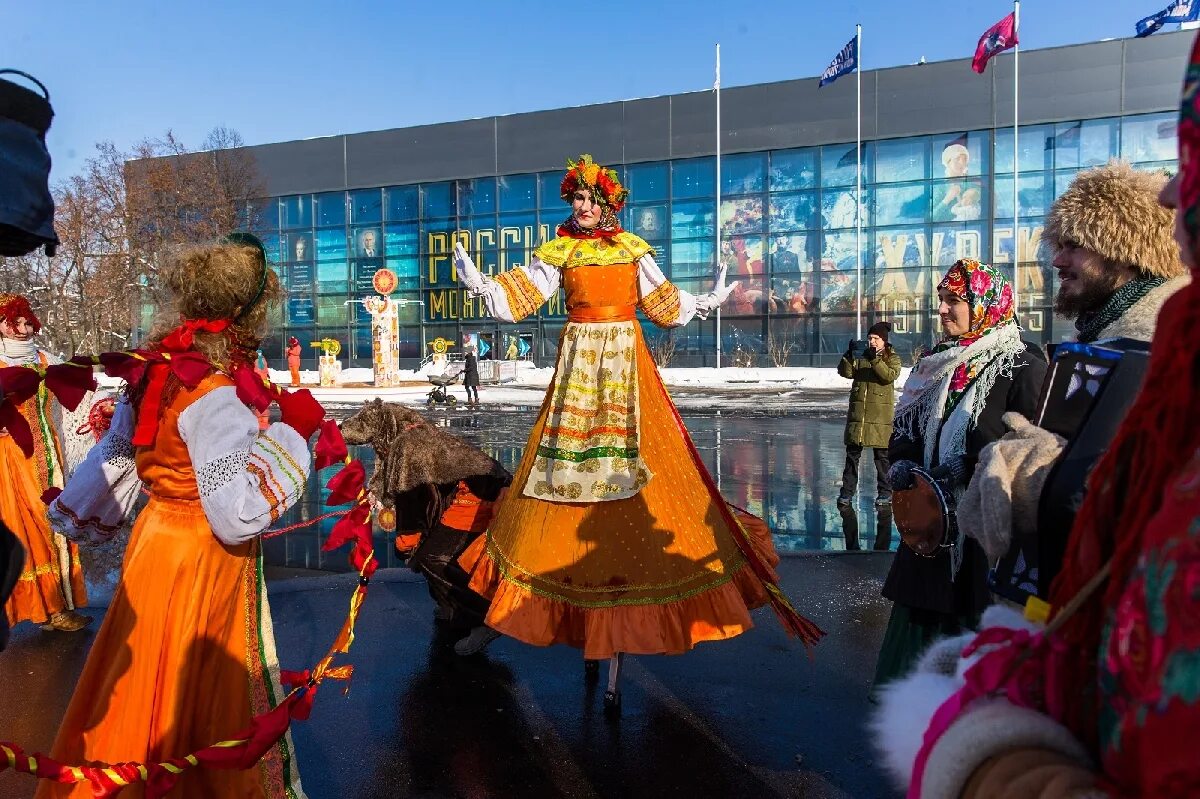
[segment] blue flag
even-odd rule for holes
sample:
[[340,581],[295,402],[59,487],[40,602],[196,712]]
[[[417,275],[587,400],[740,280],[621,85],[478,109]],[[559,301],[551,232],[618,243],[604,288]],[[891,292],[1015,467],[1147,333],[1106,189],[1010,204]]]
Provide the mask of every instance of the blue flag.
[[1138,21],[1136,25],[1136,37],[1140,38],[1149,36],[1161,29],[1165,24],[1197,21],[1200,16],[1200,3],[1195,0],[1177,0],[1161,11]]
[[831,83],[844,74],[855,71],[858,67],[857,36],[849,41],[837,55],[820,77],[819,87]]

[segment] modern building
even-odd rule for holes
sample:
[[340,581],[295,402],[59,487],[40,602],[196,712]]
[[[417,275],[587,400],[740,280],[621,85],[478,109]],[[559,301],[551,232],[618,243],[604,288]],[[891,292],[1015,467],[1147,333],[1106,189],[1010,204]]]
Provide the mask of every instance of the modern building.
[[[278,358],[288,334],[307,342],[336,337],[352,367],[370,364],[369,318],[356,299],[370,293],[374,273],[385,266],[400,277],[395,298],[409,301],[402,318],[403,365],[414,366],[438,337],[454,344],[476,335],[490,357],[525,357],[551,364],[566,314],[560,297],[518,325],[497,325],[456,285],[450,253],[460,239],[487,273],[522,265],[568,214],[557,189],[567,159],[585,151],[618,170],[632,194],[622,224],[651,242],[668,277],[690,292],[708,291],[714,269],[716,225],[722,230],[721,258],[741,285],[718,320],[692,323],[669,334],[648,328],[649,341],[682,366],[714,365],[720,332],[723,365],[831,365],[856,335],[855,76],[818,90],[816,78],[723,89],[719,210],[717,206],[715,95],[707,91],[250,147],[269,196],[249,209],[250,224],[266,243],[289,292],[285,315],[265,351]],[[905,357],[936,337],[935,287],[945,269],[961,256],[989,260],[1016,276],[1020,320],[1031,339],[1055,342],[1071,335],[1074,327],[1052,314],[1056,277],[1039,245],[1045,212],[1079,170],[1120,156],[1145,169],[1174,169],[1179,90],[1192,32],[1021,52],[1018,205],[1014,226],[1013,61],[1010,53],[994,59],[984,75],[973,74],[967,59],[867,71],[862,74],[862,264],[863,326],[883,318],[895,323],[894,341]]]

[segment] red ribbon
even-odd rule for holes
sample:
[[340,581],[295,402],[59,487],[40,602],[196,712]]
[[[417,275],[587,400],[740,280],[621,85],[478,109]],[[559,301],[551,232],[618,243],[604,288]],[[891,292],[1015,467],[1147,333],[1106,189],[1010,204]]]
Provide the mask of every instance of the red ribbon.
[[200,332],[217,333],[226,330],[230,324],[230,320],[226,319],[211,320],[203,319],[184,319],[180,325],[161,339],[160,345],[161,349],[171,352],[182,352],[190,349],[194,341],[195,333]]
[[75,411],[88,392],[94,391],[98,385],[91,366],[83,367],[69,363],[47,366],[45,373],[45,386],[68,411]]
[[365,470],[363,464],[359,461],[355,460],[336,473],[328,482],[326,486],[331,492],[325,501],[326,505],[333,506],[346,504],[357,501],[358,497],[364,486],[365,480]]
[[322,423],[320,435],[315,446],[315,467],[317,471],[334,464],[343,462],[348,455],[348,449],[336,420],[328,419]]

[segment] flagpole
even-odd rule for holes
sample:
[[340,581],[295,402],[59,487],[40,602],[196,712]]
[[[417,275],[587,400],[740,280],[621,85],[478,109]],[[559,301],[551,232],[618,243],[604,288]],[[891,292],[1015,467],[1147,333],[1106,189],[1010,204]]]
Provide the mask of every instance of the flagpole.
[[862,340],[862,228],[861,211],[862,207],[861,188],[862,167],[861,130],[861,77],[862,73],[861,24],[856,24],[856,174],[856,191],[855,195],[856,209],[856,319],[856,339]]
[[1018,299],[1020,290],[1019,231],[1019,151],[1018,147],[1019,125],[1019,18],[1020,0],[1014,0],[1014,17],[1013,30],[1018,42],[1014,45],[1014,109],[1013,132],[1013,189],[1014,217],[1012,233],[1013,237],[1013,296],[1014,316],[1019,320],[1019,306]]
[[[721,123],[720,100],[720,44],[716,43],[715,80],[714,86],[716,97],[716,176],[715,237],[715,251],[716,275],[720,274],[722,237],[721,224]],[[716,368],[721,369],[721,309],[719,305],[716,309]]]

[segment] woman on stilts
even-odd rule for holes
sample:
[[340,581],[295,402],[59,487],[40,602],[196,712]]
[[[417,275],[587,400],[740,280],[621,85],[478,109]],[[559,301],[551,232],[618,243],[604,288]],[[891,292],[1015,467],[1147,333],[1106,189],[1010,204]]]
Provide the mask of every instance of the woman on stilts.
[[[533,313],[562,286],[569,314],[560,342],[556,372],[513,481],[488,530],[460,558],[473,590],[492,599],[485,626],[475,630],[457,651],[478,651],[501,632],[533,645],[564,643],[580,648],[589,662],[624,654],[680,654],[702,641],[729,639],[752,627],[749,610],[770,602],[788,630],[810,645],[822,632],[793,609],[778,587],[774,566],[779,560],[764,522],[730,507],[720,496],[664,387],[635,317],[637,308],[659,327],[677,327],[716,309],[731,293],[722,269],[713,292],[697,298],[667,281],[646,242],[621,228],[616,217],[628,195],[613,173],[585,155],[570,163],[559,194],[573,209],[554,239],[537,248],[530,263],[491,278],[482,276],[460,244],[454,258],[460,279],[499,321],[515,322]],[[619,709],[615,658],[605,708]]]

